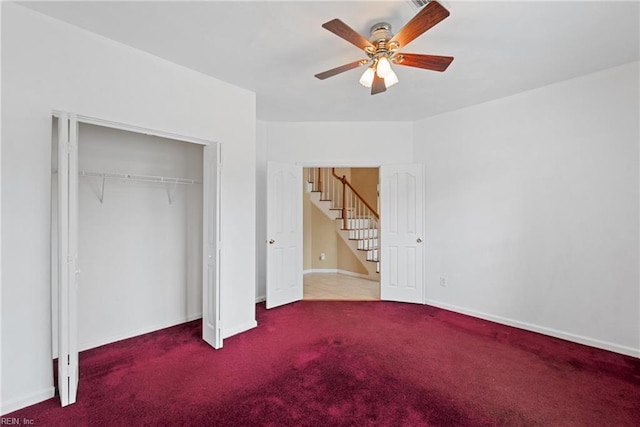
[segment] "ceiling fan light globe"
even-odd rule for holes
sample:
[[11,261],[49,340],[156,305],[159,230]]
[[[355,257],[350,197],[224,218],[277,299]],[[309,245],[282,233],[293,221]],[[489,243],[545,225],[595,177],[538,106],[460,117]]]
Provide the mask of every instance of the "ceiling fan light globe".
[[377,62],[377,74],[380,78],[384,78],[392,71],[390,62],[386,56],[382,56]]
[[373,81],[375,72],[373,68],[372,67],[368,67],[362,75],[359,82],[361,85],[367,88],[371,88]]
[[388,88],[398,83],[399,82],[398,78],[396,74],[393,70],[389,70],[391,71],[384,77],[384,81],[386,88]]

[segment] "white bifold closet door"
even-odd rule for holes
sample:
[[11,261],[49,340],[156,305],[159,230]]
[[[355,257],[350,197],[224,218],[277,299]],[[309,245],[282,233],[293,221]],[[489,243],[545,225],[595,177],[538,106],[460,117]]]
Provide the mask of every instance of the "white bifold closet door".
[[220,144],[211,144],[204,147],[203,154],[203,259],[203,305],[202,336],[203,340],[216,349],[222,347],[221,323],[220,319],[221,309],[219,278],[220,249],[219,240],[220,231],[218,217],[219,207],[220,169],[219,165],[220,153]]
[[78,276],[78,136],[78,122],[75,114],[60,113],[58,124],[58,262],[58,385],[61,405],[66,406],[76,402],[79,375],[78,367],[77,298]]

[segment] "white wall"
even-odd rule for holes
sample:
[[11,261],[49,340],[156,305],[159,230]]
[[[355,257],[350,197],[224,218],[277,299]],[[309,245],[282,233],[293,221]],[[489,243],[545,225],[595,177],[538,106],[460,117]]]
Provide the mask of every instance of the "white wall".
[[52,396],[50,253],[50,199],[51,111],[58,109],[183,135],[222,142],[221,224],[223,247],[221,278],[223,299],[223,335],[227,336],[255,325],[255,143],[256,137],[255,94],[55,20],[12,3],[2,2],[2,250],[2,311],[1,412],[6,413]]
[[[78,343],[81,350],[199,318],[202,314],[202,184],[177,185],[107,179],[104,188],[103,203],[99,201],[102,179],[88,176],[79,178],[79,246],[81,275],[78,296]],[[79,125],[79,170],[185,178],[202,182],[203,146],[90,125]],[[168,191],[172,192],[172,200],[169,204]],[[57,343],[53,341],[55,356]]]
[[[639,71],[637,62],[510,97],[416,122],[414,130],[416,159],[426,165],[426,294],[428,303],[640,357],[639,232]],[[439,285],[440,276],[447,279],[446,288]]]
[[266,127],[268,160],[314,165],[318,164],[356,166],[378,166],[382,164],[407,163],[412,161],[413,154],[412,139],[412,123],[408,122],[267,122]]
[[[266,140],[266,155],[262,161],[279,161],[311,166],[379,166],[385,164],[411,163],[413,159],[413,147],[412,143],[413,125],[409,122],[266,122],[264,131]],[[264,263],[257,268],[265,271],[266,246],[259,243],[256,247],[261,254],[257,257]],[[264,296],[266,292],[264,281],[258,281],[258,295]],[[266,215],[258,214],[258,219],[262,218],[263,224],[266,231]],[[266,165],[259,165],[258,169],[266,169]],[[262,208],[266,213],[266,199]],[[266,232],[258,238],[266,239]]]

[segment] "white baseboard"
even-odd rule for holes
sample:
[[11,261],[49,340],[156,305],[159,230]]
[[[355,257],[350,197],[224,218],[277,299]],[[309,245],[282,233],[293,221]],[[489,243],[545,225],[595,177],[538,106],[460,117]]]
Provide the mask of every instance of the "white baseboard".
[[222,334],[222,338],[225,339],[237,334],[244,332],[253,328],[257,327],[257,320],[252,320],[254,321],[247,322],[243,324],[227,329],[223,327]]
[[309,269],[303,271],[303,275],[314,273],[329,274],[333,273],[336,274],[338,273],[338,269]]
[[614,352],[638,358],[640,358],[640,350],[630,347],[613,343],[549,328],[500,316],[493,315],[429,299],[424,302],[426,304],[467,315],[526,330],[539,333],[577,343]]
[[55,391],[55,387],[46,387],[45,389],[17,398],[4,402],[0,402],[0,415],[4,415],[29,406],[36,404],[54,397]]
[[267,301],[266,300],[266,296],[260,296],[256,297],[256,301],[255,299],[256,304],[263,302]]

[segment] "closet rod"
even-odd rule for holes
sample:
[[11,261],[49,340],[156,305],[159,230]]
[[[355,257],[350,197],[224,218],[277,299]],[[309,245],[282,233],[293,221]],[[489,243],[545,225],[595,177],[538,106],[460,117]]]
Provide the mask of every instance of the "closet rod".
[[149,182],[153,182],[175,184],[202,184],[202,181],[193,180],[193,179],[169,177],[157,176],[140,175],[124,173],[97,172],[87,171],[80,171],[78,175],[84,176],[88,176],[106,178],[124,179],[129,180]]

